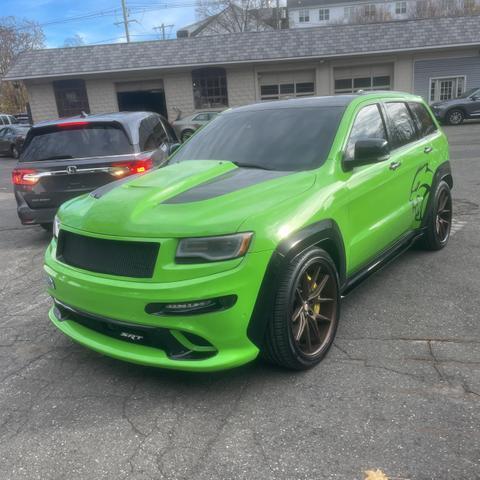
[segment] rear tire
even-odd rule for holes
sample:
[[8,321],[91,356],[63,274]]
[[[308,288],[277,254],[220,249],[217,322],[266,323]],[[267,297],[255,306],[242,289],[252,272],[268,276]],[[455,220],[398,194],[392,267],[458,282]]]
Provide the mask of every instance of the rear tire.
[[194,131],[189,129],[184,131],[181,134],[181,139],[182,143],[184,142],[194,134]]
[[293,259],[281,278],[275,299],[273,313],[267,328],[264,344],[263,354],[267,361],[294,370],[305,370],[317,365],[323,358],[332,344],[336,333],[340,312],[340,293],[338,275],[335,265],[331,258],[325,251],[318,248],[312,248]]
[[446,120],[449,125],[461,125],[465,119],[465,115],[463,111],[458,109],[453,109],[449,111],[448,111],[446,115]]
[[427,219],[426,226],[426,231],[421,241],[421,245],[425,250],[436,251],[442,249],[446,246],[450,237],[450,233],[452,221],[452,200],[450,187],[443,179],[438,185],[436,189],[433,193],[432,207]]

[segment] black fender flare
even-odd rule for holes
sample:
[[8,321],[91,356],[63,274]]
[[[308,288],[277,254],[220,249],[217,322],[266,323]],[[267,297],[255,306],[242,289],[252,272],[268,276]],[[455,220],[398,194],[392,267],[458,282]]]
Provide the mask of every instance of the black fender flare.
[[439,183],[443,180],[447,182],[451,189],[453,188],[453,179],[451,169],[451,163],[447,160],[438,166],[435,172],[433,177],[430,191],[424,216],[422,220],[421,228],[425,229],[429,221],[431,216],[432,204],[434,197],[433,193],[434,193]]
[[324,249],[332,258],[337,268],[340,286],[344,285],[346,278],[346,261],[344,243],[339,227],[334,220],[327,219],[312,224],[293,233],[288,237],[282,240],[272,254],[264,276],[247,330],[248,337],[257,347],[262,348],[264,339],[265,331],[272,313],[276,293],[281,275],[293,259],[305,252],[309,247],[317,246]]

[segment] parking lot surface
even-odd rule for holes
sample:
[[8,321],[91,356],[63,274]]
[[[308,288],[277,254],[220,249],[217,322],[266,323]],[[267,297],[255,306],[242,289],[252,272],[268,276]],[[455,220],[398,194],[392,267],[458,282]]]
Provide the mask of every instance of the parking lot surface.
[[144,368],[109,359],[78,346],[57,332],[46,315],[51,302],[45,291],[41,260],[50,237],[39,227],[22,227],[17,219],[9,179],[14,160],[0,159],[0,480],[27,479],[249,479],[363,479],[363,470],[380,468],[391,478],[417,480],[480,479],[480,123],[446,128],[450,140],[454,182],[454,228],[449,246],[438,254],[412,249],[354,291],[344,302],[338,337],[328,356],[319,366],[303,374],[285,371],[257,362],[236,370],[212,374],[189,374]]

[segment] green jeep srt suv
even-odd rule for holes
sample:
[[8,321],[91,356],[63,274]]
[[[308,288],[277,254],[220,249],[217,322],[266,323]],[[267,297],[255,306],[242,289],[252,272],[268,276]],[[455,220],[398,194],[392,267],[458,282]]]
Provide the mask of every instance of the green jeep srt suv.
[[49,318],[66,335],[97,352],[134,363],[182,370],[209,371],[239,366],[256,358],[260,353],[271,362],[293,369],[304,369],[317,364],[331,347],[340,317],[340,300],[360,281],[418,240],[428,250],[443,249],[449,238],[452,215],[452,181],[447,140],[422,98],[402,93],[374,93],[262,103],[225,111],[176,151],[166,167],[110,184],[62,205],[55,223],[54,236],[45,258],[49,294],[55,299]]

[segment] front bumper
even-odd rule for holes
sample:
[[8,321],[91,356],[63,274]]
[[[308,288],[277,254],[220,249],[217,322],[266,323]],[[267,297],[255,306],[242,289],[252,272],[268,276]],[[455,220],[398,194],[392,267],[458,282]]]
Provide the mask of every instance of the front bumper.
[[[55,258],[55,246],[53,242],[46,252],[44,270],[50,278],[48,291],[51,296],[60,303],[102,318],[148,327],[156,327],[176,335],[193,334],[207,341],[214,349],[214,353],[204,358],[181,359],[171,357],[162,349],[112,337],[89,328],[73,320],[59,318],[58,309],[52,308],[49,314],[51,320],[63,333],[84,346],[111,357],[138,364],[173,369],[195,371],[211,371],[232,368],[249,362],[257,357],[259,350],[247,337],[247,330],[260,287],[272,252],[250,253],[239,263],[229,270],[193,279],[163,283],[134,281],[88,272],[65,265]],[[157,316],[146,313],[145,306],[150,303],[175,302],[186,302],[221,297],[236,294],[237,302],[228,309],[207,313],[192,315]]]

